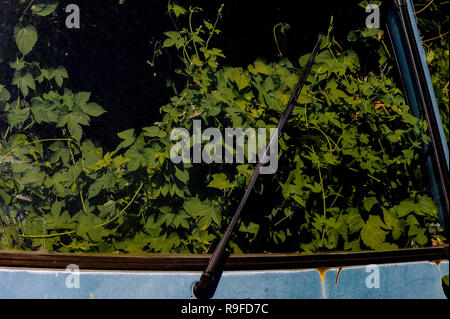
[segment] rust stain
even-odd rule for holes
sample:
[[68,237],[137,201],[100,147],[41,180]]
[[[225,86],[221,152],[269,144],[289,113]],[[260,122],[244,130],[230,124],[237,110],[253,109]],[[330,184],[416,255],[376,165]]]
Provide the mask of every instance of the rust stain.
[[435,260],[433,261],[437,266],[440,271],[440,266],[441,260]]
[[325,275],[326,271],[327,271],[331,268],[327,267],[319,267],[321,268],[316,268],[317,272],[318,271],[321,278],[321,279],[322,284],[325,280]]
[[335,282],[335,286],[337,286],[339,277],[342,269],[344,267],[339,267],[336,277]]

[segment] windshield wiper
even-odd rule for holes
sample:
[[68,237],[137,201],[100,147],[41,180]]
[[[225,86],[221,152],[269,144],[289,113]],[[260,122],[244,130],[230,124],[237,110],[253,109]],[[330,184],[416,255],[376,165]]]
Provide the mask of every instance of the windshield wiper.
[[276,141],[293,109],[312,67],[315,58],[319,50],[322,39],[319,38],[314,48],[295,88],[281,117],[277,127],[270,139],[270,141],[261,159],[258,163],[252,175],[243,197],[232,219],[221,240],[215,249],[199,281],[194,284],[193,291],[195,296],[200,299],[211,298],[214,293],[213,287],[217,285],[227,257],[226,249],[234,228],[238,220],[242,210],[254,186],[257,179],[260,174],[260,170],[262,166],[266,161],[267,154]]

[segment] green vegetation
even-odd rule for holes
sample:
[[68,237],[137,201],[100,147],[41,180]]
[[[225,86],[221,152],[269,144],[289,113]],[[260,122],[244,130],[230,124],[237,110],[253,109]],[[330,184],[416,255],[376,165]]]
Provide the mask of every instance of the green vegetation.
[[[0,150],[0,247],[4,249],[43,250],[66,252],[168,252],[205,253],[225,229],[251,175],[253,164],[173,164],[169,157],[171,145],[170,132],[175,127],[191,128],[193,119],[200,119],[205,127],[274,128],[306,63],[308,54],[293,62],[283,57],[279,62],[269,62],[259,59],[247,67],[222,66],[226,58],[220,49],[213,46],[221,16],[221,7],[216,18],[194,26],[191,17],[201,14],[199,9],[170,4],[168,10],[179,25],[176,30],[167,32],[163,47],[177,53],[185,66],[176,72],[187,82],[180,92],[173,83],[174,95],[162,109],[162,121],[141,129],[130,129],[117,134],[122,141],[114,151],[107,152],[83,131],[93,119],[106,111],[91,100],[89,92],[73,92],[64,85],[69,75],[64,67],[42,68],[39,62],[27,59],[39,40],[39,31],[30,22],[29,14],[49,13],[55,8],[44,6],[48,1],[39,1],[44,10],[26,11],[14,31],[18,58],[9,65],[14,71],[12,86],[17,87],[17,94],[11,95],[9,82],[0,86],[0,120],[7,123],[7,130],[2,132]],[[288,251],[316,252],[335,250],[390,249],[427,246],[444,240],[432,226],[438,219],[437,208],[426,192],[420,165],[423,146],[429,142],[426,123],[412,116],[400,91],[389,74],[393,66],[380,29],[353,30],[343,42],[332,37],[333,23],[323,36],[322,49],[280,141],[279,168],[275,175],[265,176],[258,183],[231,243],[234,252]],[[362,43],[379,48],[377,68],[366,75],[361,72],[357,50]]]
[[422,34],[423,43],[427,56],[427,62],[429,66],[432,78],[432,81],[443,124],[446,137],[448,144],[449,140],[449,126],[450,120],[449,116],[450,112],[449,107],[449,17],[446,13],[449,7],[449,2],[437,0],[414,0],[419,27]]

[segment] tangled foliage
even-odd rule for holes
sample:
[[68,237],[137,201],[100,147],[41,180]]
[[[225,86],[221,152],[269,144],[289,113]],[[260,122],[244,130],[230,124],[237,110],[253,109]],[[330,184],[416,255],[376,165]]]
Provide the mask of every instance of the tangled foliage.
[[[176,50],[184,64],[177,72],[187,83],[179,92],[173,83],[174,95],[162,109],[162,121],[141,129],[130,129],[117,134],[122,141],[114,151],[106,152],[82,131],[93,117],[99,117],[106,110],[90,100],[89,92],[73,92],[64,85],[68,75],[63,66],[50,69],[41,68],[39,62],[26,59],[38,40],[38,32],[26,15],[13,32],[18,51],[17,60],[10,63],[14,76],[11,83],[0,86],[0,119],[7,124],[0,146],[0,247],[4,249],[43,249],[64,252],[187,252],[194,253],[207,252],[224,231],[252,173],[253,164],[174,164],[170,159],[170,150],[174,143],[169,136],[173,128],[192,128],[193,119],[201,119],[203,127],[274,128],[309,57],[305,55],[294,62],[284,58],[277,62],[269,62],[259,59],[247,67],[222,66],[225,57],[220,49],[212,47],[212,41],[220,32],[217,28],[222,8],[214,21],[203,20],[200,26],[192,26],[192,16],[200,13],[202,9],[169,4],[168,12],[187,27],[167,32],[163,47]],[[323,35],[322,49],[284,132],[280,138],[279,168],[276,174],[262,177],[246,207],[244,215],[230,244],[234,252],[291,251],[317,252],[335,250],[388,249],[425,246],[444,240],[432,225],[437,222],[438,212],[434,202],[427,196],[421,170],[423,146],[429,142],[426,123],[412,116],[400,91],[389,74],[391,61],[383,43],[383,31],[376,29],[354,30],[342,44],[333,39],[331,25],[327,34]],[[379,70],[362,75],[356,47],[364,41],[379,47]],[[18,89],[14,97],[8,90],[12,85]],[[50,1],[39,1],[44,6]],[[47,132],[42,137],[36,132]]]
[[444,14],[449,8],[449,2],[434,0],[436,1],[415,0],[415,5],[417,18],[422,37],[423,44],[427,55],[427,62],[429,66],[433,85],[447,141],[449,144],[449,126],[450,120],[449,116],[450,112],[449,107],[449,16]]

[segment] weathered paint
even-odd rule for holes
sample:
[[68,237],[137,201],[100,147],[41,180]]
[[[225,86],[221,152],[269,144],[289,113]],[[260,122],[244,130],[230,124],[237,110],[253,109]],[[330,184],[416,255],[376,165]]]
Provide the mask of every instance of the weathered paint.
[[340,274],[343,268],[344,267],[339,267],[339,269],[338,269],[335,281],[335,286],[337,286]]
[[[439,267],[433,262],[416,262],[379,265],[380,288],[367,288],[365,282],[368,275],[364,266],[330,268],[322,271],[324,275],[324,281],[321,280],[320,272],[315,269],[277,271],[225,271],[217,288],[214,298],[272,298],[295,299],[346,298],[419,298],[445,298],[442,287],[441,278],[449,273],[449,265],[447,260],[441,262]],[[52,298],[99,299],[110,298],[114,299],[143,298],[148,299],[157,298],[192,299],[192,286],[199,278],[201,272],[169,272],[145,271],[140,272],[122,271],[80,271],[80,288],[66,288],[66,280],[70,273],[60,270],[52,270],[17,268],[0,268],[0,298]]]

